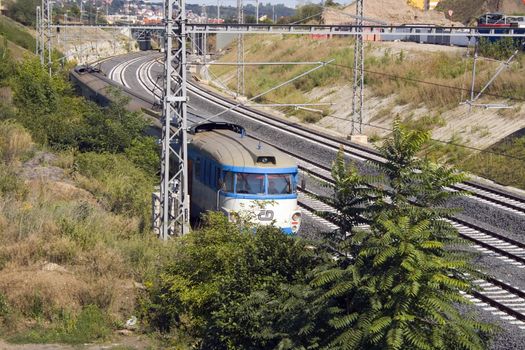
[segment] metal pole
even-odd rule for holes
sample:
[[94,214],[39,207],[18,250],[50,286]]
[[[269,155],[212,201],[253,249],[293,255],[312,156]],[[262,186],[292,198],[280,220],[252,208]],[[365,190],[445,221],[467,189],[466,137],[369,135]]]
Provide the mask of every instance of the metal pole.
[[[364,75],[364,47],[363,36],[362,32],[356,36],[354,52],[353,96],[352,103],[352,126],[351,135],[362,134],[362,120]],[[363,26],[363,16],[364,12],[363,5],[364,0],[356,0],[356,26]]]
[[[159,228],[159,238],[166,240],[173,235],[183,235],[189,231],[189,198],[187,172],[188,168],[187,149],[187,117],[186,44],[186,19],[185,0],[165,0],[164,18],[165,24],[165,51],[164,74],[163,108],[162,119],[163,124],[161,141],[162,147],[159,204],[160,209]],[[176,43],[175,52],[173,42],[174,38]]]
[[[471,92],[470,101],[473,102],[474,100],[474,93],[476,77],[476,73],[478,54],[478,45],[477,40],[475,44],[474,54],[473,69],[471,87]],[[473,110],[472,109],[472,105],[470,103],[469,105],[469,111]]]
[[259,24],[259,0],[256,0],[256,24]]
[[41,6],[37,6],[36,9],[36,28],[37,32],[36,39],[36,43],[35,54],[40,58],[40,62],[42,66],[44,63],[42,44],[41,39],[42,41],[42,17]]
[[[52,0],[42,0],[42,12],[41,25],[42,29],[41,33],[42,37],[42,48],[41,62],[42,64],[47,63],[49,75],[53,74],[52,73],[52,11]],[[47,62],[44,62],[44,52],[47,45]]]
[[503,70],[509,66],[512,61],[520,51],[516,50],[507,61],[501,63],[501,64],[496,71],[492,77],[485,85],[478,94],[478,95],[475,96],[473,101],[474,101],[480,98],[480,97],[490,86],[503,71]]
[[[245,94],[244,79],[244,64],[243,66],[244,58],[244,38],[243,34],[238,34],[237,47],[237,60],[238,64],[237,71],[237,96],[243,95]],[[243,13],[243,0],[237,0],[238,14],[238,23],[240,24],[244,22]]]

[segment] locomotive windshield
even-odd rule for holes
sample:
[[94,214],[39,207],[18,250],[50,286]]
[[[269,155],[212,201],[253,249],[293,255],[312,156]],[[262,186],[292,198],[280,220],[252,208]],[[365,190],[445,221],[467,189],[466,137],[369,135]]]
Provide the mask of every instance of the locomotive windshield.
[[264,174],[237,173],[236,193],[245,194],[264,194],[264,178],[265,180]]
[[268,195],[288,194],[292,194],[292,178],[290,174],[268,174]]
[[222,190],[231,193],[243,194],[262,195],[266,194],[271,195],[279,195],[292,194],[296,192],[296,185],[294,179],[294,174],[267,174],[239,173],[225,171],[223,174],[223,181]]

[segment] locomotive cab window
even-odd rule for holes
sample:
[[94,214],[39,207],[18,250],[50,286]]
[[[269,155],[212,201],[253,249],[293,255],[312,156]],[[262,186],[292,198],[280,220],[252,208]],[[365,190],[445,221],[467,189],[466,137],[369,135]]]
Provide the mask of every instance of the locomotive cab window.
[[236,189],[236,193],[243,194],[264,194],[265,186],[264,188],[265,176],[262,174],[237,173]]
[[223,187],[222,189],[226,192],[233,193],[234,191],[234,175],[232,172],[226,171],[224,173],[224,180]]
[[290,174],[268,174],[268,195],[292,194],[294,191],[292,177]]
[[196,180],[201,178],[201,160],[200,158],[196,158],[195,163],[194,162],[195,166],[194,172]]

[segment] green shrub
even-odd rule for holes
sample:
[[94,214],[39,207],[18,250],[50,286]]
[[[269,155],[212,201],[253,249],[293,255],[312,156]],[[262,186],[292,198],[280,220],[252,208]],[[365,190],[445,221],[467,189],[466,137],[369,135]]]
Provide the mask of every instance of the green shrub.
[[[49,76],[48,72],[42,68],[39,61],[35,59],[27,59],[17,66],[16,74],[12,81],[14,93],[14,103],[18,110],[16,119],[30,130],[35,140],[41,143],[46,143],[54,148],[61,149],[73,148],[83,151],[112,152],[121,152],[132,146],[133,142],[141,138],[147,124],[146,120],[139,114],[126,111],[128,100],[114,91],[113,101],[108,108],[102,108],[80,97],[73,96],[71,85],[59,74]],[[145,144],[152,144],[145,141],[140,141]],[[145,158],[141,162],[147,162]]]
[[[6,36],[8,40],[26,49],[31,52],[35,52],[35,39],[23,26],[8,18],[0,15],[0,33]],[[34,13],[36,5],[32,7],[31,12]]]
[[285,235],[276,227],[260,227],[255,234],[241,229],[228,221],[222,214],[214,213],[206,215],[204,228],[191,233],[175,243],[174,252],[170,263],[160,271],[158,280],[149,285],[148,296],[142,307],[144,316],[152,328],[167,332],[175,329],[201,340],[200,347],[210,349],[272,349],[297,330],[293,321],[308,322],[306,318],[294,318],[291,310],[303,312],[301,307],[284,307],[286,297],[291,301],[293,293],[287,292],[285,286],[304,279],[306,271],[311,267],[311,261],[305,252],[304,242]]
[[144,170],[149,174],[155,174],[158,172],[160,163],[159,146],[158,146],[155,138],[151,137],[135,138],[129,147],[125,149],[125,153],[129,160],[130,160],[139,167]]
[[520,48],[520,44],[512,38],[502,38],[494,41],[490,39],[486,38],[481,38],[479,42],[479,52],[482,56],[504,61],[508,60],[513,53]]
[[145,226],[150,219],[151,195],[156,179],[134,164],[123,155],[105,153],[103,154],[89,152],[79,154],[76,158],[75,163],[79,173],[88,178],[81,181],[82,185],[96,196],[105,207],[113,212],[141,218]]
[[97,306],[89,305],[82,309],[79,315],[75,317],[63,310],[58,313],[58,319],[54,327],[49,328],[41,324],[30,330],[12,337],[8,340],[15,343],[55,343],[82,344],[107,338],[111,332],[111,325],[107,316]]

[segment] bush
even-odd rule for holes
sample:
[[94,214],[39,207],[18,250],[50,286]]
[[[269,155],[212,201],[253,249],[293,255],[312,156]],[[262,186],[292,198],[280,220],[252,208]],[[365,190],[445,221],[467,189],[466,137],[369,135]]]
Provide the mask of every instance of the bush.
[[13,343],[55,343],[82,344],[105,339],[110,335],[111,331],[110,323],[106,315],[96,306],[92,305],[85,306],[76,318],[64,310],[59,313],[59,319],[55,325],[55,327],[51,329],[41,325],[36,327],[28,332],[17,335],[9,339]]
[[158,172],[160,163],[159,146],[158,146],[155,138],[151,137],[145,137],[143,138],[137,138],[132,140],[131,144],[125,151],[126,156],[134,163],[149,174],[155,174]]
[[18,161],[22,158],[26,157],[33,150],[33,143],[30,134],[21,126],[11,121],[0,122],[0,158],[4,163],[9,164]]
[[146,228],[150,218],[151,201],[150,200],[155,179],[143,170],[139,168],[123,155],[111,154],[100,154],[89,152],[80,154],[76,157],[75,166],[79,173],[86,177],[80,181],[86,189],[94,194],[107,209],[117,213],[139,217],[143,224],[143,228]]
[[[205,227],[182,238],[176,243],[171,263],[160,271],[158,280],[150,285],[147,298],[142,307],[144,316],[152,328],[167,331],[179,330],[200,340],[202,349],[272,349],[293,333],[289,330],[295,326],[291,310],[283,307],[285,303],[284,296],[291,296],[284,286],[304,279],[306,271],[311,267],[311,261],[305,252],[304,242],[285,235],[276,227],[260,227],[254,235],[230,223],[222,214],[214,213],[205,217]],[[290,309],[302,311],[305,309],[292,307]],[[309,320],[299,318],[303,323]]]
[[13,80],[14,100],[15,105],[18,109],[17,120],[30,130],[35,140],[41,143],[46,143],[57,149],[75,148],[84,151],[111,152],[121,152],[132,146],[133,141],[140,139],[148,123],[140,114],[126,111],[128,100],[114,92],[114,101],[108,108],[102,108],[82,98],[73,96],[71,86],[59,75],[49,76],[48,72],[44,70],[36,59],[29,59],[17,66],[16,75]]
[[512,38],[501,38],[497,40],[493,40],[486,38],[481,38],[479,42],[479,53],[483,56],[495,59],[504,61],[508,60],[513,53],[520,48],[520,43]]

